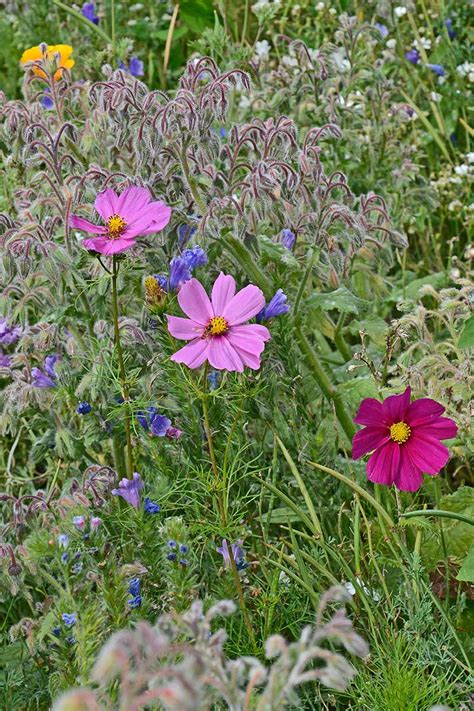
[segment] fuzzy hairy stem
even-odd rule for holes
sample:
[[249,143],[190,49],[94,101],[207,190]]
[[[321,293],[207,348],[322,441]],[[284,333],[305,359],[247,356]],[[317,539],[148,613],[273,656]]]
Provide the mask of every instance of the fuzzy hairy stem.
[[129,395],[129,391],[124,364],[122,347],[120,338],[119,319],[118,293],[117,288],[117,280],[119,268],[116,255],[112,256],[112,292],[114,335],[115,344],[119,367],[119,374],[122,393],[122,396],[126,403],[125,426],[127,457],[127,473],[129,478],[132,478],[134,469],[133,464],[133,451],[131,433],[130,414]]

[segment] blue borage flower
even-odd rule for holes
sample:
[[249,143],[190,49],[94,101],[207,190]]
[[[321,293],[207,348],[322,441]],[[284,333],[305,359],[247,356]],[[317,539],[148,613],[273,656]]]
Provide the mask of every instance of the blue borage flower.
[[56,353],[55,355],[50,355],[45,358],[43,364],[43,370],[37,367],[34,367],[31,372],[33,380],[32,381],[33,386],[39,388],[52,388],[56,387],[57,375],[55,371],[55,367],[59,357]]
[[287,313],[290,309],[290,305],[286,303],[288,297],[284,294],[282,289],[278,289],[278,290],[267,305],[257,314],[256,318],[257,322],[267,321],[277,316]]
[[75,612],[71,613],[63,613],[61,616],[64,623],[67,628],[69,628],[75,625],[77,621],[77,616]]

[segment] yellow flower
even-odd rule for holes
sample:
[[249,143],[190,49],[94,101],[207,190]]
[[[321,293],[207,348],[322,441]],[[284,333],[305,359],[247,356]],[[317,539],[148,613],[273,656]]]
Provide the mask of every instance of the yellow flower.
[[[54,73],[54,78],[56,81],[60,79],[62,74],[62,68],[71,69],[75,63],[71,56],[73,49],[70,45],[59,44],[61,45],[47,45],[46,59],[50,61],[54,61],[54,55],[59,54],[59,69]],[[39,45],[26,50],[23,54],[20,61],[24,65],[41,60],[43,56]],[[46,74],[40,67],[34,67],[33,70],[36,75],[46,79]]]

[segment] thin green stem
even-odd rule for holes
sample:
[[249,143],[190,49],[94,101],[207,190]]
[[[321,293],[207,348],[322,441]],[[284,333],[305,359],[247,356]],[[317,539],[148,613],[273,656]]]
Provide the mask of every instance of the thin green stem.
[[125,423],[126,444],[127,452],[127,473],[129,478],[132,478],[134,469],[133,462],[133,450],[131,434],[130,413],[129,390],[124,363],[122,347],[120,337],[117,280],[119,269],[116,255],[112,256],[112,291],[114,334],[114,338],[119,367],[119,374],[122,392],[122,396],[126,404]]

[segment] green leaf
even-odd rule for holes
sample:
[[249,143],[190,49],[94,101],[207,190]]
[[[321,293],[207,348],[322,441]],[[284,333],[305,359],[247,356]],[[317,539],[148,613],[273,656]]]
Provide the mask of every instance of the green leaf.
[[307,301],[309,308],[314,307],[322,309],[324,311],[329,311],[333,310],[344,313],[351,313],[358,314],[361,309],[370,303],[352,294],[346,287],[342,286],[334,291],[325,293],[313,294]]
[[473,543],[466,557],[463,562],[462,566],[458,573],[456,580],[474,583],[474,543]]
[[458,343],[459,347],[465,349],[474,347],[474,314],[472,314],[465,324]]

